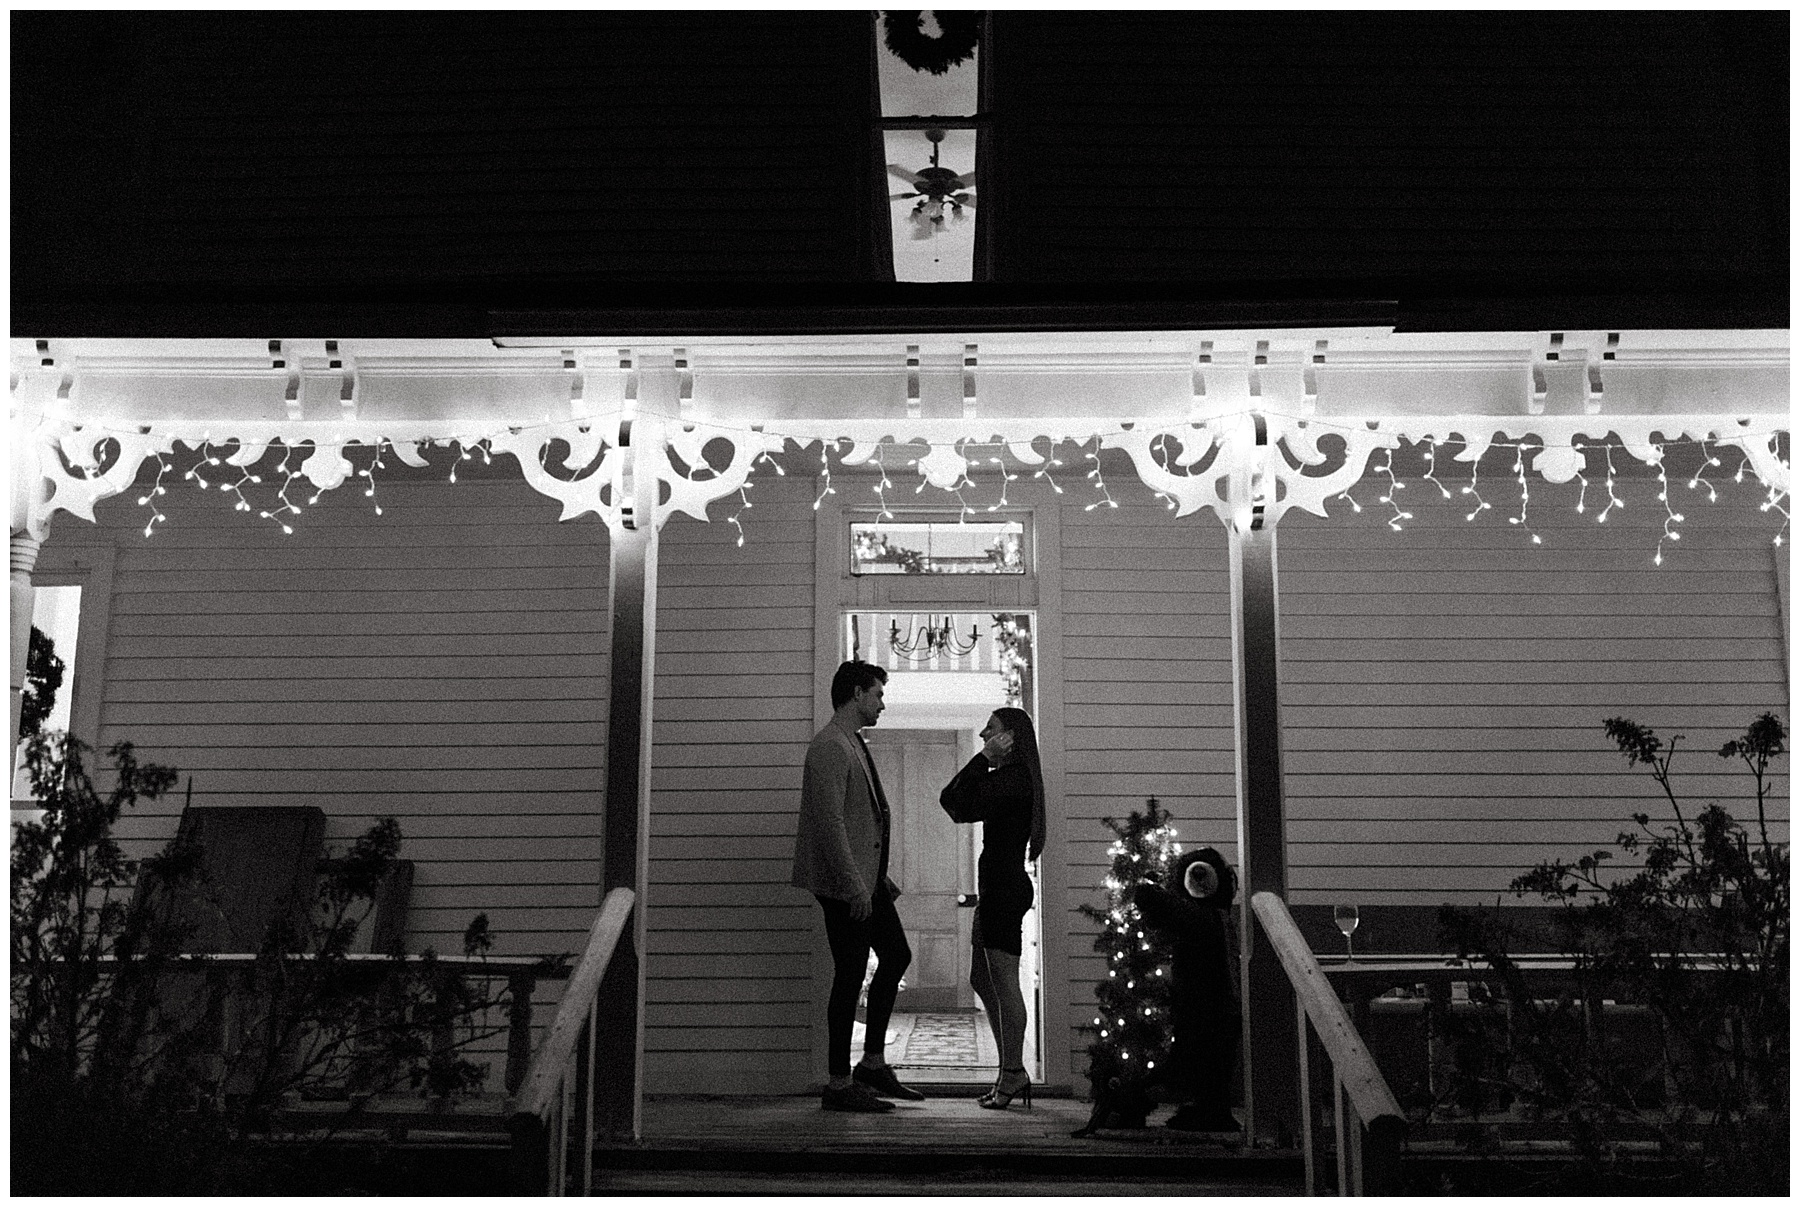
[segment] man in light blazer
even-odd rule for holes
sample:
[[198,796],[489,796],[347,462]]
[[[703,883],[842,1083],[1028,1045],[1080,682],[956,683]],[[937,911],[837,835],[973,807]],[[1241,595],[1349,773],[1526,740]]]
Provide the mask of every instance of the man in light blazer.
[[[866,662],[850,661],[839,666],[830,689],[835,715],[813,738],[806,755],[792,883],[813,893],[823,909],[835,974],[827,1008],[829,1080],[820,1100],[824,1110],[877,1112],[894,1109],[887,1098],[922,1099],[924,1095],[900,1083],[884,1058],[886,1033],[900,983],[912,954],[893,903],[900,891],[887,874],[890,834],[889,808],[860,729],[875,724],[882,710],[887,670]],[[871,949],[879,960],[867,996],[865,1052],[853,1071],[849,1060],[855,1012]]]

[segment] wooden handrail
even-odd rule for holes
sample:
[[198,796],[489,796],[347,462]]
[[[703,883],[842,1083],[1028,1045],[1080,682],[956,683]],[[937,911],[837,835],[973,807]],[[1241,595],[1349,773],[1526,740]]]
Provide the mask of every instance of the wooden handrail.
[[576,1045],[590,1017],[602,979],[634,906],[634,892],[620,887],[607,894],[590,932],[586,947],[565,988],[553,1024],[535,1055],[520,1088],[513,1116],[546,1119],[560,1094],[565,1073],[576,1053]]
[[[1251,907],[1294,989],[1297,1012],[1303,1122],[1308,1194],[1314,1192],[1315,1180],[1306,1051],[1308,1022],[1318,1037],[1334,1069],[1333,1114],[1337,1121],[1339,1194],[1397,1193],[1399,1149],[1408,1125],[1396,1099],[1292,917],[1284,900],[1270,891],[1252,894]],[[1346,1120],[1340,1107],[1347,1102],[1353,1118]],[[1362,1139],[1365,1130],[1372,1144],[1365,1153]]]
[[1392,1119],[1404,1125],[1404,1114],[1356,1030],[1348,1013],[1330,985],[1282,899],[1272,892],[1259,892],[1252,896],[1252,907],[1336,1070],[1359,1117],[1371,1128],[1380,1119]]

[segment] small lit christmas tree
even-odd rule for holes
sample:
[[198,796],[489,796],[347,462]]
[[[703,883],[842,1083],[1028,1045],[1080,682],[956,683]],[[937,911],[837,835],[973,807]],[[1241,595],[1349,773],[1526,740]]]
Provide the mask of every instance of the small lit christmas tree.
[[1169,814],[1150,796],[1143,811],[1133,811],[1122,824],[1109,817],[1102,820],[1117,838],[1108,849],[1113,863],[1103,882],[1107,900],[1103,909],[1084,903],[1080,912],[1101,925],[1093,947],[1106,957],[1107,975],[1096,984],[1097,1013],[1083,1030],[1094,1036],[1088,1050],[1094,1112],[1079,1136],[1101,1126],[1142,1127],[1151,1105],[1147,1089],[1168,1066],[1171,1040],[1170,957],[1168,941],[1145,927],[1132,900],[1136,887],[1148,881],[1163,882],[1180,851]]

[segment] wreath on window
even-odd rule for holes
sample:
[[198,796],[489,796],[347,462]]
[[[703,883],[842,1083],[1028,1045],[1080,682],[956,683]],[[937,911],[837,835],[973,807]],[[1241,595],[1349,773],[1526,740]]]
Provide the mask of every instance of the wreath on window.
[[887,48],[913,69],[940,76],[967,59],[974,53],[979,41],[982,15],[979,11],[953,11],[931,10],[941,33],[934,39],[923,32],[924,10],[889,11],[883,14],[884,42]]

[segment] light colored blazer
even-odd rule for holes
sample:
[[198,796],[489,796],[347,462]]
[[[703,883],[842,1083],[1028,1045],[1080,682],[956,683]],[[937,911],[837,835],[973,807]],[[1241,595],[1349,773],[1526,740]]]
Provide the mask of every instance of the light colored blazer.
[[[883,829],[871,779],[855,737],[834,719],[815,735],[806,754],[792,878],[793,884],[818,895],[846,901],[871,898],[883,855]],[[899,896],[897,886],[887,879],[890,896]]]

